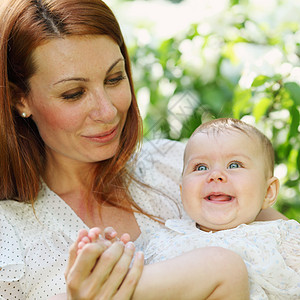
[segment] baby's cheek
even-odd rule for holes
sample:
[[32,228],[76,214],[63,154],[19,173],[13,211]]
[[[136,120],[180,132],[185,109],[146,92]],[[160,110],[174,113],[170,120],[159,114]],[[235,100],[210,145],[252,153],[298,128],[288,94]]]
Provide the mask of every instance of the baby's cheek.
[[194,189],[195,187],[189,182],[185,182],[187,183],[183,183],[181,196],[183,204],[188,207],[189,205],[190,207],[190,203],[192,200],[192,198],[194,194]]

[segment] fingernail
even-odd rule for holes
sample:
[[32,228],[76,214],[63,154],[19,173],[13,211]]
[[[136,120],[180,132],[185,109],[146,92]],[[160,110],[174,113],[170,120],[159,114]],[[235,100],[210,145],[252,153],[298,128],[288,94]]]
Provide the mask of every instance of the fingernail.
[[83,242],[79,242],[78,244],[78,248],[83,248],[85,245],[85,243]]
[[83,240],[82,241],[86,243],[89,243],[90,241],[89,237],[85,237],[81,239]]
[[134,249],[135,247],[133,242],[129,242],[127,243],[126,243],[125,247],[129,249]]
[[136,252],[135,256],[137,259],[144,260],[144,253],[141,251],[137,251],[139,252]]

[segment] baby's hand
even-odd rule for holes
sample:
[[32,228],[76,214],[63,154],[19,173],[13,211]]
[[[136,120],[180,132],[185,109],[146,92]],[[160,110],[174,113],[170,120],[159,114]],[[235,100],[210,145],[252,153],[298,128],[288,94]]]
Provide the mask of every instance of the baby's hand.
[[82,229],[79,233],[80,240],[78,244],[78,247],[77,254],[79,254],[85,245],[90,243],[94,243],[101,242],[105,244],[108,248],[111,244],[111,242],[107,241],[106,241],[102,238],[100,234],[101,232],[100,228],[96,227],[95,228],[91,228],[89,231],[83,230]]
[[101,236],[101,229],[97,227],[93,227],[89,231],[83,230],[79,233],[80,240],[78,244],[78,249],[77,254],[79,254],[85,245],[91,243],[104,243],[107,247],[111,246],[112,243],[119,240],[126,244],[131,241],[130,240],[130,235],[127,233],[123,234],[120,238],[121,239],[117,238],[117,233],[112,227],[108,227],[104,229],[104,237]]

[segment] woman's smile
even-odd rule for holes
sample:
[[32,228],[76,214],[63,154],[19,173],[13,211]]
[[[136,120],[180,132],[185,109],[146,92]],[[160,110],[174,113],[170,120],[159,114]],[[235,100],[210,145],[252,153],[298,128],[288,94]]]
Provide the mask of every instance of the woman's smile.
[[101,143],[106,143],[110,142],[117,137],[117,136],[119,129],[119,125],[118,125],[107,131],[99,133],[88,135],[82,135],[83,137],[92,142]]

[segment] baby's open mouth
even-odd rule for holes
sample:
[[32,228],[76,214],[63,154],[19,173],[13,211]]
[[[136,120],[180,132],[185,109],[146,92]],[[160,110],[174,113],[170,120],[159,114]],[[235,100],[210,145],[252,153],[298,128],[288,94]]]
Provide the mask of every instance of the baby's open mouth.
[[218,193],[213,193],[215,194],[211,194],[205,197],[205,200],[209,201],[218,202],[226,202],[230,201],[234,198],[233,196],[221,193],[220,194]]

